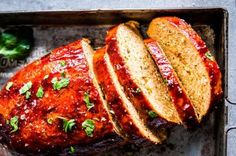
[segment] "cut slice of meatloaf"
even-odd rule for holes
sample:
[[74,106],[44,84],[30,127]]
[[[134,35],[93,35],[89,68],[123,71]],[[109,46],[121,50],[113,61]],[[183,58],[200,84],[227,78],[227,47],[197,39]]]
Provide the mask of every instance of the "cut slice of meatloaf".
[[97,90],[99,94],[98,96],[99,96],[102,102],[104,107],[108,114],[110,119],[111,120],[114,127],[114,129],[117,133],[118,134],[124,137],[125,140],[125,136],[123,135],[123,131],[119,123],[116,119],[111,111],[110,111],[108,102],[107,101],[103,99],[104,95],[100,87],[94,71],[94,67],[93,60],[94,52],[92,48],[89,43],[90,41],[86,39],[85,39],[81,41],[81,44],[83,48],[88,64],[90,70],[89,71],[90,76],[93,78],[93,83]]
[[193,106],[187,94],[175,72],[170,63],[166,57],[163,51],[159,45],[156,40],[150,39],[145,39],[144,41],[152,56],[152,57],[156,64],[161,74],[169,89],[169,94],[170,94],[175,105],[175,107],[178,113],[181,120],[182,120],[183,124],[190,128],[195,126],[199,123],[198,122]]
[[[108,55],[111,62],[115,71],[119,81],[126,95],[130,100],[140,115],[142,119],[148,123],[148,119],[158,117],[163,119],[171,123],[182,123],[175,108],[171,98],[168,92],[168,88],[162,78],[161,74],[157,70],[155,63],[152,58],[147,49],[142,38],[137,31],[136,27],[137,23],[133,23],[129,22],[129,23],[119,25],[114,27],[109,30],[106,38],[107,50]],[[158,127],[159,118],[156,123],[151,122]]]
[[198,120],[201,121],[203,116],[205,116],[213,102],[220,98],[222,96],[221,79],[221,73],[219,68],[214,58],[209,51],[204,42],[196,32],[183,20],[176,17],[161,17],[153,20],[150,24],[147,31],[148,36],[154,39],[159,43],[176,72],[192,103],[194,107],[197,114]]
[[105,47],[96,51],[95,55],[94,56],[94,70],[96,74],[97,79],[102,90],[105,96],[106,97],[104,97],[108,104],[108,106],[111,112],[112,112],[116,119],[119,123],[124,132],[130,140],[134,142],[139,144],[144,141],[147,140],[151,140],[152,142],[159,143],[164,139],[164,137],[160,138],[154,135],[145,124],[143,120],[139,115],[137,111],[127,97],[123,91],[122,87],[119,82],[111,63],[106,53],[105,54],[106,50]]

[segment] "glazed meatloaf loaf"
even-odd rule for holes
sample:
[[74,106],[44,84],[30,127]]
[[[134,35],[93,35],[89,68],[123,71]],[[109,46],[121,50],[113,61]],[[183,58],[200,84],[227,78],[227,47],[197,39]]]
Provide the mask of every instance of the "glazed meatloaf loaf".
[[95,51],[91,48],[89,39],[82,39],[56,49],[49,54],[31,63],[20,70],[10,79],[0,92],[0,126],[1,142],[6,142],[10,148],[20,153],[25,153],[33,155],[45,153],[49,155],[66,155],[71,154],[90,155],[124,143],[134,143],[138,144],[150,142],[158,144],[167,138],[167,127],[180,124],[190,128],[198,125],[209,110],[212,104],[222,96],[221,75],[218,65],[202,40],[190,26],[185,21],[175,17],[161,17],[153,20],[149,26],[147,33],[150,38],[144,41],[138,30],[139,23],[132,21],[114,26],[108,30],[105,41],[105,46]]
[[[3,139],[14,149],[21,152],[33,152],[57,151],[62,151],[63,148],[72,147],[77,147],[74,149],[82,149],[79,151],[91,152],[104,148],[109,147],[123,140],[120,136],[120,130],[116,123],[109,114],[106,102],[103,98],[92,68],[92,49],[88,43],[88,40],[82,39],[52,51],[51,54],[47,55],[23,68],[14,75],[0,93],[0,102],[1,126],[0,128],[1,136],[7,136]],[[85,149],[80,147],[90,147],[90,151]],[[106,139],[109,140],[106,145]]]
[[183,20],[176,17],[161,17],[153,20],[150,24],[147,31],[148,36],[154,39],[159,43],[178,76],[190,99],[193,105],[199,121],[205,116],[211,107],[212,104],[216,101],[222,96],[221,81],[221,73],[215,59],[206,46],[204,42],[194,30]]

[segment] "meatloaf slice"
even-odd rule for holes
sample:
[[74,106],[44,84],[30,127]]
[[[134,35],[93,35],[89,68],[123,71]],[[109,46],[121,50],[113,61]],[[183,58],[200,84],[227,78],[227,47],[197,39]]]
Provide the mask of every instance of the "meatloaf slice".
[[169,89],[169,94],[170,94],[175,105],[175,107],[178,113],[181,120],[182,120],[183,124],[190,128],[195,126],[199,123],[198,122],[194,109],[190,100],[187,94],[175,72],[170,63],[166,57],[163,51],[159,45],[156,40],[150,39],[149,39],[144,40],[144,41],[156,64],[158,68],[158,69],[166,83]]
[[99,94],[98,94],[103,104],[103,105],[109,116],[110,121],[111,120],[114,127],[115,132],[124,138],[125,140],[125,136],[123,134],[123,129],[122,131],[121,127],[116,119],[112,113],[109,108],[108,102],[103,98],[104,96],[104,95],[96,77],[96,75],[94,71],[94,65],[93,61],[94,53],[95,53],[91,46],[89,45],[90,41],[84,39],[81,43],[81,44],[83,48],[84,53],[86,57],[88,64],[90,71],[89,69],[89,74],[93,79],[93,83],[97,90]]
[[162,78],[161,74],[157,70],[156,65],[148,51],[141,36],[137,32],[137,28],[136,30],[137,23],[131,22],[133,23],[129,23],[121,24],[112,28],[109,30],[106,38],[107,50],[108,55],[111,62],[118,78],[119,82],[123,88],[125,93],[129,98],[132,103],[141,116],[142,119],[148,121],[148,118],[157,117],[157,116],[163,119],[172,123],[182,123],[175,108],[171,98],[168,92],[168,88]]
[[136,143],[140,143],[146,140],[151,140],[152,142],[159,143],[164,139],[164,137],[160,138],[155,136],[149,129],[149,128],[145,126],[145,124],[143,120],[139,115],[137,111],[127,97],[123,91],[122,87],[119,82],[111,63],[106,53],[104,52],[106,51],[105,47],[98,50],[97,51],[94,56],[94,68],[99,84],[102,89],[105,96],[106,97],[104,97],[108,104],[108,107],[115,117],[124,131],[124,132],[130,140]]
[[162,17],[158,18],[155,18],[150,24],[148,28],[147,33],[150,37],[154,39],[159,43],[176,72],[192,103],[197,114],[198,119],[200,122],[207,113],[213,102],[220,98],[222,96],[221,79],[221,73],[219,67],[216,62],[214,58],[206,46],[204,42],[196,32],[183,20],[176,17]]

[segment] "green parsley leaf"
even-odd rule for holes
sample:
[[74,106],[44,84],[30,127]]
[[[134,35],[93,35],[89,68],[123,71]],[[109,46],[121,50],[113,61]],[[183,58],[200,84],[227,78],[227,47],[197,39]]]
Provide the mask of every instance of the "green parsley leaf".
[[67,63],[63,60],[62,61],[61,59],[60,64],[63,68],[66,64]]
[[50,76],[49,75],[45,75],[43,79],[45,80],[46,79]]
[[18,116],[14,116],[14,117],[10,119],[10,124],[12,128],[11,132],[9,133],[13,133],[17,131],[18,129]]
[[153,118],[157,117],[157,114],[153,111],[149,111],[148,114],[151,118]]
[[52,124],[53,122],[54,121],[50,118],[48,118],[47,121],[48,124]]
[[56,90],[61,90],[63,88],[68,86],[70,81],[69,78],[62,78],[59,82],[57,78],[56,78],[57,77],[53,78],[51,82],[53,83],[53,89]]
[[25,95],[27,100],[28,99],[29,99],[31,95],[31,92],[29,91],[27,91]]
[[164,78],[163,80],[165,84],[169,84],[168,83],[167,79]]
[[43,90],[42,86],[40,86],[37,91],[36,95],[38,98],[42,98],[44,94],[44,90]]
[[209,51],[205,53],[205,56],[209,59],[213,61],[214,61],[214,57],[212,55],[210,51]]
[[66,133],[72,130],[73,126],[75,126],[76,125],[75,120],[76,119],[72,119],[68,120],[67,119],[63,117],[59,117],[57,118],[62,119],[63,123],[63,129]]
[[70,146],[69,154],[70,153],[71,154],[75,153],[75,148],[72,146]]
[[24,86],[20,88],[19,92],[21,93],[19,94],[25,94],[29,89],[30,91],[30,89],[32,86],[32,82],[31,81],[25,84],[24,85]]
[[8,82],[6,86],[6,89],[8,92],[13,85],[13,82]]
[[89,94],[86,92],[84,95],[84,102],[85,102],[88,109],[88,111],[95,106],[94,105],[94,104],[90,102]]
[[92,137],[93,137],[93,133],[95,128],[94,121],[90,119],[86,119],[82,124],[82,129],[86,130],[85,131],[87,136]]
[[61,74],[62,77],[65,77],[66,73],[65,75],[65,71],[64,70]]
[[53,84],[57,82],[58,81],[57,77],[54,77],[51,81]]

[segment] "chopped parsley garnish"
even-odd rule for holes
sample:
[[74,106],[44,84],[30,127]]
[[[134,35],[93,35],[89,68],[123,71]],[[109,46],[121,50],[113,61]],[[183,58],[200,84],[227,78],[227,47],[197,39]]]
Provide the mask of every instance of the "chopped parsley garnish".
[[53,86],[53,89],[56,90],[61,90],[63,88],[68,86],[70,81],[69,78],[62,78],[59,82],[58,79],[55,77],[54,77],[51,82],[52,82]]
[[62,61],[61,59],[60,64],[63,68],[66,64],[67,63],[63,60]]
[[66,133],[72,130],[73,126],[75,126],[76,125],[75,120],[76,119],[71,119],[69,120],[63,117],[59,117],[57,118],[62,119],[63,123],[63,129]]
[[153,111],[149,111],[148,114],[151,118],[153,118],[157,117],[157,114]]
[[49,75],[45,75],[43,79],[45,80],[46,79],[50,76]]
[[28,91],[29,91],[32,86],[32,82],[30,82],[32,81],[28,82],[25,84],[24,85],[24,86],[20,88],[19,92],[21,93],[19,94],[24,94]]
[[214,58],[210,52],[211,51],[209,51],[205,53],[205,56],[209,59],[213,61],[214,59]]
[[85,102],[88,109],[89,110],[94,107],[94,104],[90,102],[89,94],[86,92],[84,95],[84,102]]
[[53,122],[54,121],[50,118],[48,118],[47,121],[48,124],[52,124]]
[[167,79],[163,79],[164,83],[167,84],[168,84],[168,83]]
[[75,148],[72,146],[70,146],[69,153],[71,154],[75,153]]
[[90,119],[86,119],[82,124],[82,129],[86,130],[85,131],[87,136],[92,137],[93,137],[93,133],[95,128],[94,121]]
[[17,131],[18,129],[18,116],[15,116],[11,118],[9,124],[10,122],[10,124],[12,128],[12,129],[10,133],[13,133]]
[[8,82],[6,86],[6,89],[8,92],[13,85],[13,82]]
[[44,94],[44,90],[43,90],[42,86],[40,86],[37,91],[36,95],[38,98],[42,98]]
[[29,99],[31,95],[31,92],[29,91],[27,91],[25,95],[26,99]]
[[61,76],[64,77],[65,77],[66,73],[65,75],[65,71],[62,71]]

